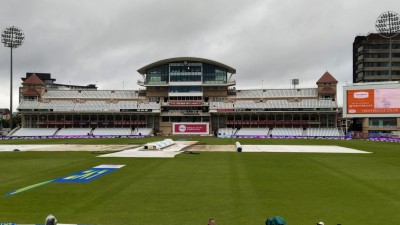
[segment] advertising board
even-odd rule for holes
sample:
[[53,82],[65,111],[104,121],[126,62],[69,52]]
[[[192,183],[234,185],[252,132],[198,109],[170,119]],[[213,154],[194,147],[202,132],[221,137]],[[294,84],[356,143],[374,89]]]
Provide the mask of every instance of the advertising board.
[[400,84],[396,85],[366,85],[361,86],[344,87],[344,116],[349,117],[365,116],[374,117],[399,116],[400,112]]
[[172,126],[173,132],[173,134],[191,134],[208,135],[209,133],[209,123],[173,123],[173,128]]

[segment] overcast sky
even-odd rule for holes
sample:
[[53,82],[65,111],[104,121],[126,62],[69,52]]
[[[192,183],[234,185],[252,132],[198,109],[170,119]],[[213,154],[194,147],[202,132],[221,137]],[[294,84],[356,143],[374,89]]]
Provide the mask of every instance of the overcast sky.
[[[339,82],[340,87],[352,81],[352,43],[356,35],[374,32],[376,19],[382,12],[389,11],[400,12],[400,5],[398,0],[242,0],[78,0],[0,0],[0,30],[10,26],[17,26],[25,32],[25,43],[14,51],[14,110],[18,104],[18,88],[26,72],[40,72],[51,73],[58,83],[68,83],[80,85],[97,84],[102,90],[119,89],[138,89],[137,80],[142,78],[137,69],[155,61],[167,58],[185,56],[207,58],[229,65],[238,71],[233,77],[237,82],[237,89],[262,88],[290,88],[290,79],[300,78],[300,87],[316,87],[316,81],[328,70]],[[1,46],[0,51],[0,108],[9,108],[10,76],[10,49]],[[339,93],[339,104],[342,103],[342,88]]]

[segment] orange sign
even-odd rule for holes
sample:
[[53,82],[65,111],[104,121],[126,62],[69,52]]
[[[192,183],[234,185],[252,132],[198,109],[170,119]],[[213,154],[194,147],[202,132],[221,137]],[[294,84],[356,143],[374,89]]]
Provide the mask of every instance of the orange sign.
[[347,114],[387,114],[400,113],[400,89],[367,89],[363,90],[347,90]]

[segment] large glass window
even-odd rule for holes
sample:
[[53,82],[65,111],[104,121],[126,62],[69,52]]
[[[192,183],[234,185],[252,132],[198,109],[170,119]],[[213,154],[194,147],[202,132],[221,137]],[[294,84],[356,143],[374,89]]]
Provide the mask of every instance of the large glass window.
[[365,54],[365,58],[388,58],[389,56],[389,54],[387,53],[371,53],[369,54]]
[[147,70],[146,75],[146,82],[144,83],[168,83],[168,78],[169,66],[167,65],[163,65],[165,66],[161,66]]
[[397,125],[397,118],[370,118],[369,121],[369,125],[372,127],[396,127]]
[[201,76],[195,75],[171,75],[170,77],[170,81],[173,82],[184,82],[197,81],[201,81]]
[[201,63],[191,62],[183,62],[181,63],[170,63],[169,67],[170,77],[170,81],[173,82],[184,82],[201,81],[202,68]]
[[365,62],[365,67],[387,67],[389,66],[389,62],[367,62],[366,64]]
[[203,82],[206,83],[226,83],[227,81],[227,73],[226,69],[221,68],[216,66],[207,64],[203,64]]
[[169,92],[202,92],[202,87],[200,86],[170,86],[169,88]]
[[389,47],[389,45],[387,44],[369,44],[371,45],[366,45],[364,46],[366,50],[367,49],[388,49]]
[[388,75],[389,73],[389,71],[365,71],[365,75]]

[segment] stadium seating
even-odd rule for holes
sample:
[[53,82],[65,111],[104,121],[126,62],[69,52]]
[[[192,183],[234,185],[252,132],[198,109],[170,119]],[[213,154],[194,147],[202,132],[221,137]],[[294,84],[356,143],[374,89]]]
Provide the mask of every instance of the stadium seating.
[[86,136],[91,133],[92,128],[64,128],[60,130],[54,135],[56,136]]
[[234,105],[233,103],[229,102],[211,102],[210,105],[210,109],[233,109]]
[[[235,109],[262,109],[271,108],[275,109],[284,108],[333,108],[337,107],[335,102],[331,100],[321,99],[322,100],[312,99],[303,99],[298,101],[278,100],[265,100],[261,102],[241,100],[235,101],[237,102],[231,104]],[[225,106],[222,104],[213,103],[213,107],[217,108],[229,108],[230,105]]]
[[110,99],[112,94],[112,91],[108,90],[83,90],[79,92],[78,97],[82,99]]
[[142,110],[140,109],[149,110],[159,110],[160,106],[159,103],[153,102],[124,101],[115,102],[111,102],[103,100],[90,100],[78,102],[71,100],[53,100],[41,102],[35,101],[26,101],[21,101],[21,102],[18,108],[20,110],[44,110],[42,109],[51,110],[57,112],[82,111],[88,112],[111,111],[118,112],[122,109],[135,109]]
[[93,135],[116,136],[132,135],[132,129],[130,128],[95,128],[92,133]]
[[273,137],[274,136],[303,136],[303,128],[273,128],[271,133]]
[[261,98],[262,96],[262,90],[260,89],[258,90],[241,90],[236,92],[236,98]]
[[147,103],[139,103],[138,105],[138,109],[160,109],[160,104],[155,102],[149,102]]
[[330,136],[340,136],[338,128],[308,128],[307,131],[307,136],[329,137]]
[[40,103],[40,108],[45,108],[52,109],[55,111],[73,111],[76,103],[72,101],[64,101],[52,100],[51,102],[45,103]]
[[118,108],[121,109],[136,109],[138,108],[138,104],[140,104],[136,101],[119,101],[118,104]]
[[39,102],[37,101],[30,101],[24,100],[22,101],[21,101],[18,107],[18,109],[30,109],[39,108]]
[[64,98],[81,99],[97,99],[101,100],[116,99],[134,99],[139,97],[137,91],[129,90],[78,90],[49,90],[44,93],[43,98],[44,99],[57,99],[61,98],[66,99]]
[[219,128],[218,131],[218,135],[216,136],[221,137],[225,137],[229,138],[233,135],[234,135],[237,129],[235,128]]
[[10,136],[14,137],[18,137],[18,136],[22,137],[35,136],[53,136],[56,132],[59,129],[55,128],[21,128],[19,129],[11,135]]
[[45,92],[42,98],[45,99],[50,99],[59,98],[66,99],[64,98],[76,99],[78,96],[79,92],[74,90],[50,90],[46,92]]
[[269,130],[269,128],[240,128],[236,133],[237,136],[245,135],[246,136],[268,136]]
[[136,92],[132,90],[115,90],[112,95],[111,98],[116,99],[133,99],[138,98],[138,92]]
[[152,128],[137,128],[133,130],[133,135],[149,136],[152,134],[153,130]]
[[287,98],[306,97],[317,97],[318,90],[315,88],[308,88],[304,89],[269,89],[265,90],[264,97],[269,98]]
[[77,103],[76,104],[75,111],[109,111],[109,107],[107,106],[110,104],[105,101],[85,101],[87,102]]
[[236,99],[257,98],[255,99],[264,98],[292,98],[311,97],[316,98],[318,95],[318,89],[316,88],[304,88],[302,89],[268,89],[260,90],[262,89],[244,90],[240,90],[236,91],[236,95],[235,97]]

